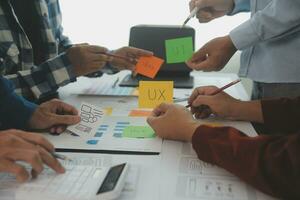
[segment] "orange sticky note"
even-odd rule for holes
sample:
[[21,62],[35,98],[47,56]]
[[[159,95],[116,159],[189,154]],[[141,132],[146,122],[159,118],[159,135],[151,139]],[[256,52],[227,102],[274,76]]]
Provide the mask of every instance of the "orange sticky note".
[[147,117],[151,115],[152,111],[150,110],[131,110],[131,113],[130,111],[129,116],[134,117]]
[[164,60],[154,56],[150,56],[152,57],[141,57],[136,65],[136,72],[140,74],[153,79],[156,75],[164,62]]

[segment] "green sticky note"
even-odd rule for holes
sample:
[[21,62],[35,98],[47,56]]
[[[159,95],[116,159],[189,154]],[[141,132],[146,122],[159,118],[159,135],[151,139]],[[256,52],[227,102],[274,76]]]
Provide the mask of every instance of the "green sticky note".
[[166,57],[167,63],[171,64],[176,63],[182,63],[186,61],[192,57],[194,51],[193,48],[193,41],[192,37],[183,37],[185,38],[180,38],[167,40],[165,41],[166,53]]
[[123,132],[122,136],[128,138],[154,138],[155,136],[155,134],[152,128],[148,126],[127,126],[123,131]]

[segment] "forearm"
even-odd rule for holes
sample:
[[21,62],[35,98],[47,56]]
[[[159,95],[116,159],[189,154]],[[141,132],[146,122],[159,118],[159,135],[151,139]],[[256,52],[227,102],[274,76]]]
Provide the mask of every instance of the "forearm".
[[252,122],[263,123],[264,122],[261,104],[261,101],[238,101],[231,105],[230,111],[231,109],[231,112],[229,116],[230,119],[242,121],[248,121]]
[[279,136],[259,136],[254,138],[250,138],[234,128],[226,127],[214,128],[206,126],[200,126],[194,133],[192,142],[199,159],[219,166],[234,174],[244,181],[264,192],[277,197],[288,199],[300,199],[300,192],[298,188],[300,181],[300,175],[299,171],[300,167],[299,148],[299,133],[289,137]]
[[233,42],[237,49],[243,50],[252,46],[258,43],[268,41],[275,39],[284,37],[300,31],[300,11],[299,13],[300,6],[300,2],[293,0],[284,0],[286,1],[278,0],[273,0],[262,10],[254,14],[252,18],[236,28],[230,32],[230,36]]
[[54,93],[58,88],[76,80],[76,77],[73,71],[73,68],[66,54],[63,53],[58,56],[43,63],[39,66],[34,66],[29,70],[20,71],[14,76],[13,81],[16,87],[15,88],[16,92],[23,94],[31,94],[37,99],[41,98]]

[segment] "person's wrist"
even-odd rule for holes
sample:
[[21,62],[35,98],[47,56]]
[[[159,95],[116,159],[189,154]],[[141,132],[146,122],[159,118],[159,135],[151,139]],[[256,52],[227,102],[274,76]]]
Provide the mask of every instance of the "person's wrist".
[[189,124],[187,128],[187,134],[188,132],[187,136],[186,141],[191,142],[194,134],[197,128],[201,125],[200,122],[196,121],[194,121],[190,123]]
[[229,35],[228,35],[224,37],[226,38],[226,45],[230,53],[231,52],[233,55],[237,50],[237,49],[234,44]]
[[239,100],[235,100],[233,101],[228,105],[229,111],[227,116],[225,117],[232,120],[241,120],[241,110],[242,110],[244,106],[244,102]]

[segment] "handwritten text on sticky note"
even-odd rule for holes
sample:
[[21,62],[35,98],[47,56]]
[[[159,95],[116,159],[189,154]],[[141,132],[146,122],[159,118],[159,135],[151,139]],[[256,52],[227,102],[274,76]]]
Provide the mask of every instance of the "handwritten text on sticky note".
[[173,101],[173,94],[174,82],[172,81],[140,81],[139,84],[139,107],[142,108],[154,108],[164,102],[172,103]]
[[186,61],[192,57],[194,50],[193,45],[193,41],[192,37],[186,37],[184,38],[180,38],[167,40],[165,41],[166,55],[167,63],[171,64],[176,63],[181,63]]
[[152,128],[147,126],[129,126],[124,129],[122,136],[126,138],[154,138],[155,136],[155,134]]
[[152,57],[141,57],[136,65],[136,72],[140,74],[150,78],[154,78],[158,72],[164,62],[164,60],[154,56],[150,56]]

